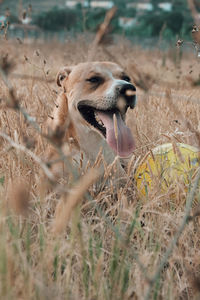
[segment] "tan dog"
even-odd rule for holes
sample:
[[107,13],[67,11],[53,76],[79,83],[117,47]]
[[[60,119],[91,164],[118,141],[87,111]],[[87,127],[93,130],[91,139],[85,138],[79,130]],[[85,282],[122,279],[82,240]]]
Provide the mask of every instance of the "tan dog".
[[[75,156],[81,149],[85,154],[85,161],[89,161],[92,166],[95,161],[100,150],[101,150],[107,164],[112,164],[116,156],[124,158],[129,157],[133,152],[135,147],[133,138],[130,130],[125,124],[125,116],[128,108],[134,108],[136,103],[135,88],[131,83],[129,78],[120,66],[114,63],[108,62],[90,62],[86,63],[81,63],[76,66],[62,68],[57,76],[57,84],[62,87],[62,91],[57,100],[52,119],[49,125],[51,130],[59,132],[64,132],[64,139],[73,146],[67,149]],[[117,165],[118,176],[124,176],[124,171],[118,160]],[[103,172],[103,165],[101,165],[101,171]]]

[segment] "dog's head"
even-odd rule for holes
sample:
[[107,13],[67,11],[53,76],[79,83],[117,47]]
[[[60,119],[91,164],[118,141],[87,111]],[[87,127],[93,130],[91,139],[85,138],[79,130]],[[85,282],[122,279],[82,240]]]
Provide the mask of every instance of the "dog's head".
[[57,84],[62,87],[67,97],[68,101],[69,112],[76,128],[79,123],[85,126],[85,125],[96,131],[101,137],[105,139],[114,152],[121,157],[128,157],[133,151],[135,146],[130,129],[125,124],[125,116],[128,108],[134,109],[136,102],[136,89],[128,75],[123,70],[121,67],[114,63],[108,62],[90,62],[88,63],[82,63],[72,67],[65,67],[61,69],[57,76]]

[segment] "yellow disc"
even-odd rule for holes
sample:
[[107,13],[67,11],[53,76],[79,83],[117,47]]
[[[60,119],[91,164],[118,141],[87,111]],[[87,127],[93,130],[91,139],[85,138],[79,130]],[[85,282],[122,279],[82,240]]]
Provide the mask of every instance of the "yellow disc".
[[173,144],[169,143],[158,146],[148,153],[139,165],[135,173],[135,179],[136,185],[139,195],[147,196],[150,191],[155,190],[162,193],[166,193],[169,188],[174,187],[179,183],[183,184],[183,188],[187,191],[188,187],[191,183],[192,179],[195,175],[195,172],[200,164],[200,153],[198,149],[192,146],[185,144],[181,143]]

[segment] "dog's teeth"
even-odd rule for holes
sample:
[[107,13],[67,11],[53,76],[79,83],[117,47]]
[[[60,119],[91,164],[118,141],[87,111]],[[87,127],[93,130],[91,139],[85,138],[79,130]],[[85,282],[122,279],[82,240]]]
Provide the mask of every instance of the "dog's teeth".
[[95,119],[98,120],[99,118],[97,112],[94,112]]
[[102,126],[104,126],[103,122],[102,121],[99,117],[97,113],[95,111],[95,118],[98,123]]
[[101,125],[103,126],[103,122],[99,119],[96,121]]
[[104,126],[103,122],[100,120],[97,122],[102,126]]
[[97,116],[96,115],[96,120],[97,122],[101,122],[101,119]]

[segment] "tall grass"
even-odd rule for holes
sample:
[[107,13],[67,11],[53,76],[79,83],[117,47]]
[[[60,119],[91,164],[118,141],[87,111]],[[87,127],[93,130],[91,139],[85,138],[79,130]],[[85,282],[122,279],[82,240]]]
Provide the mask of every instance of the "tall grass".
[[63,46],[55,41],[50,44],[20,42],[1,39],[0,48],[1,59],[4,64],[0,85],[1,112],[0,117],[1,130],[0,163],[0,299],[145,299],[199,299],[200,250],[199,205],[194,206],[185,221],[183,229],[167,258],[163,260],[179,228],[185,214],[185,198],[171,197],[166,193],[149,193],[147,197],[142,198],[138,196],[132,178],[137,161],[156,145],[171,141],[177,141],[199,146],[199,86],[194,84],[199,75],[199,61],[194,54],[183,53],[181,57],[175,48],[165,52],[143,50],[122,39],[120,43],[107,46],[101,45],[93,51],[93,60],[110,60],[118,62],[126,69],[137,85],[138,97],[137,107],[128,113],[127,122],[135,137],[137,145],[129,171],[130,182],[123,188],[114,187],[112,183],[97,190],[93,184],[96,178],[96,173],[77,174],[79,181],[67,183],[63,177],[58,185],[51,184],[52,178],[50,169],[45,164],[43,157],[49,141],[44,134],[45,122],[51,115],[58,91],[54,78],[60,66],[71,65],[87,60],[90,45],[83,35],[79,40],[69,41]]

